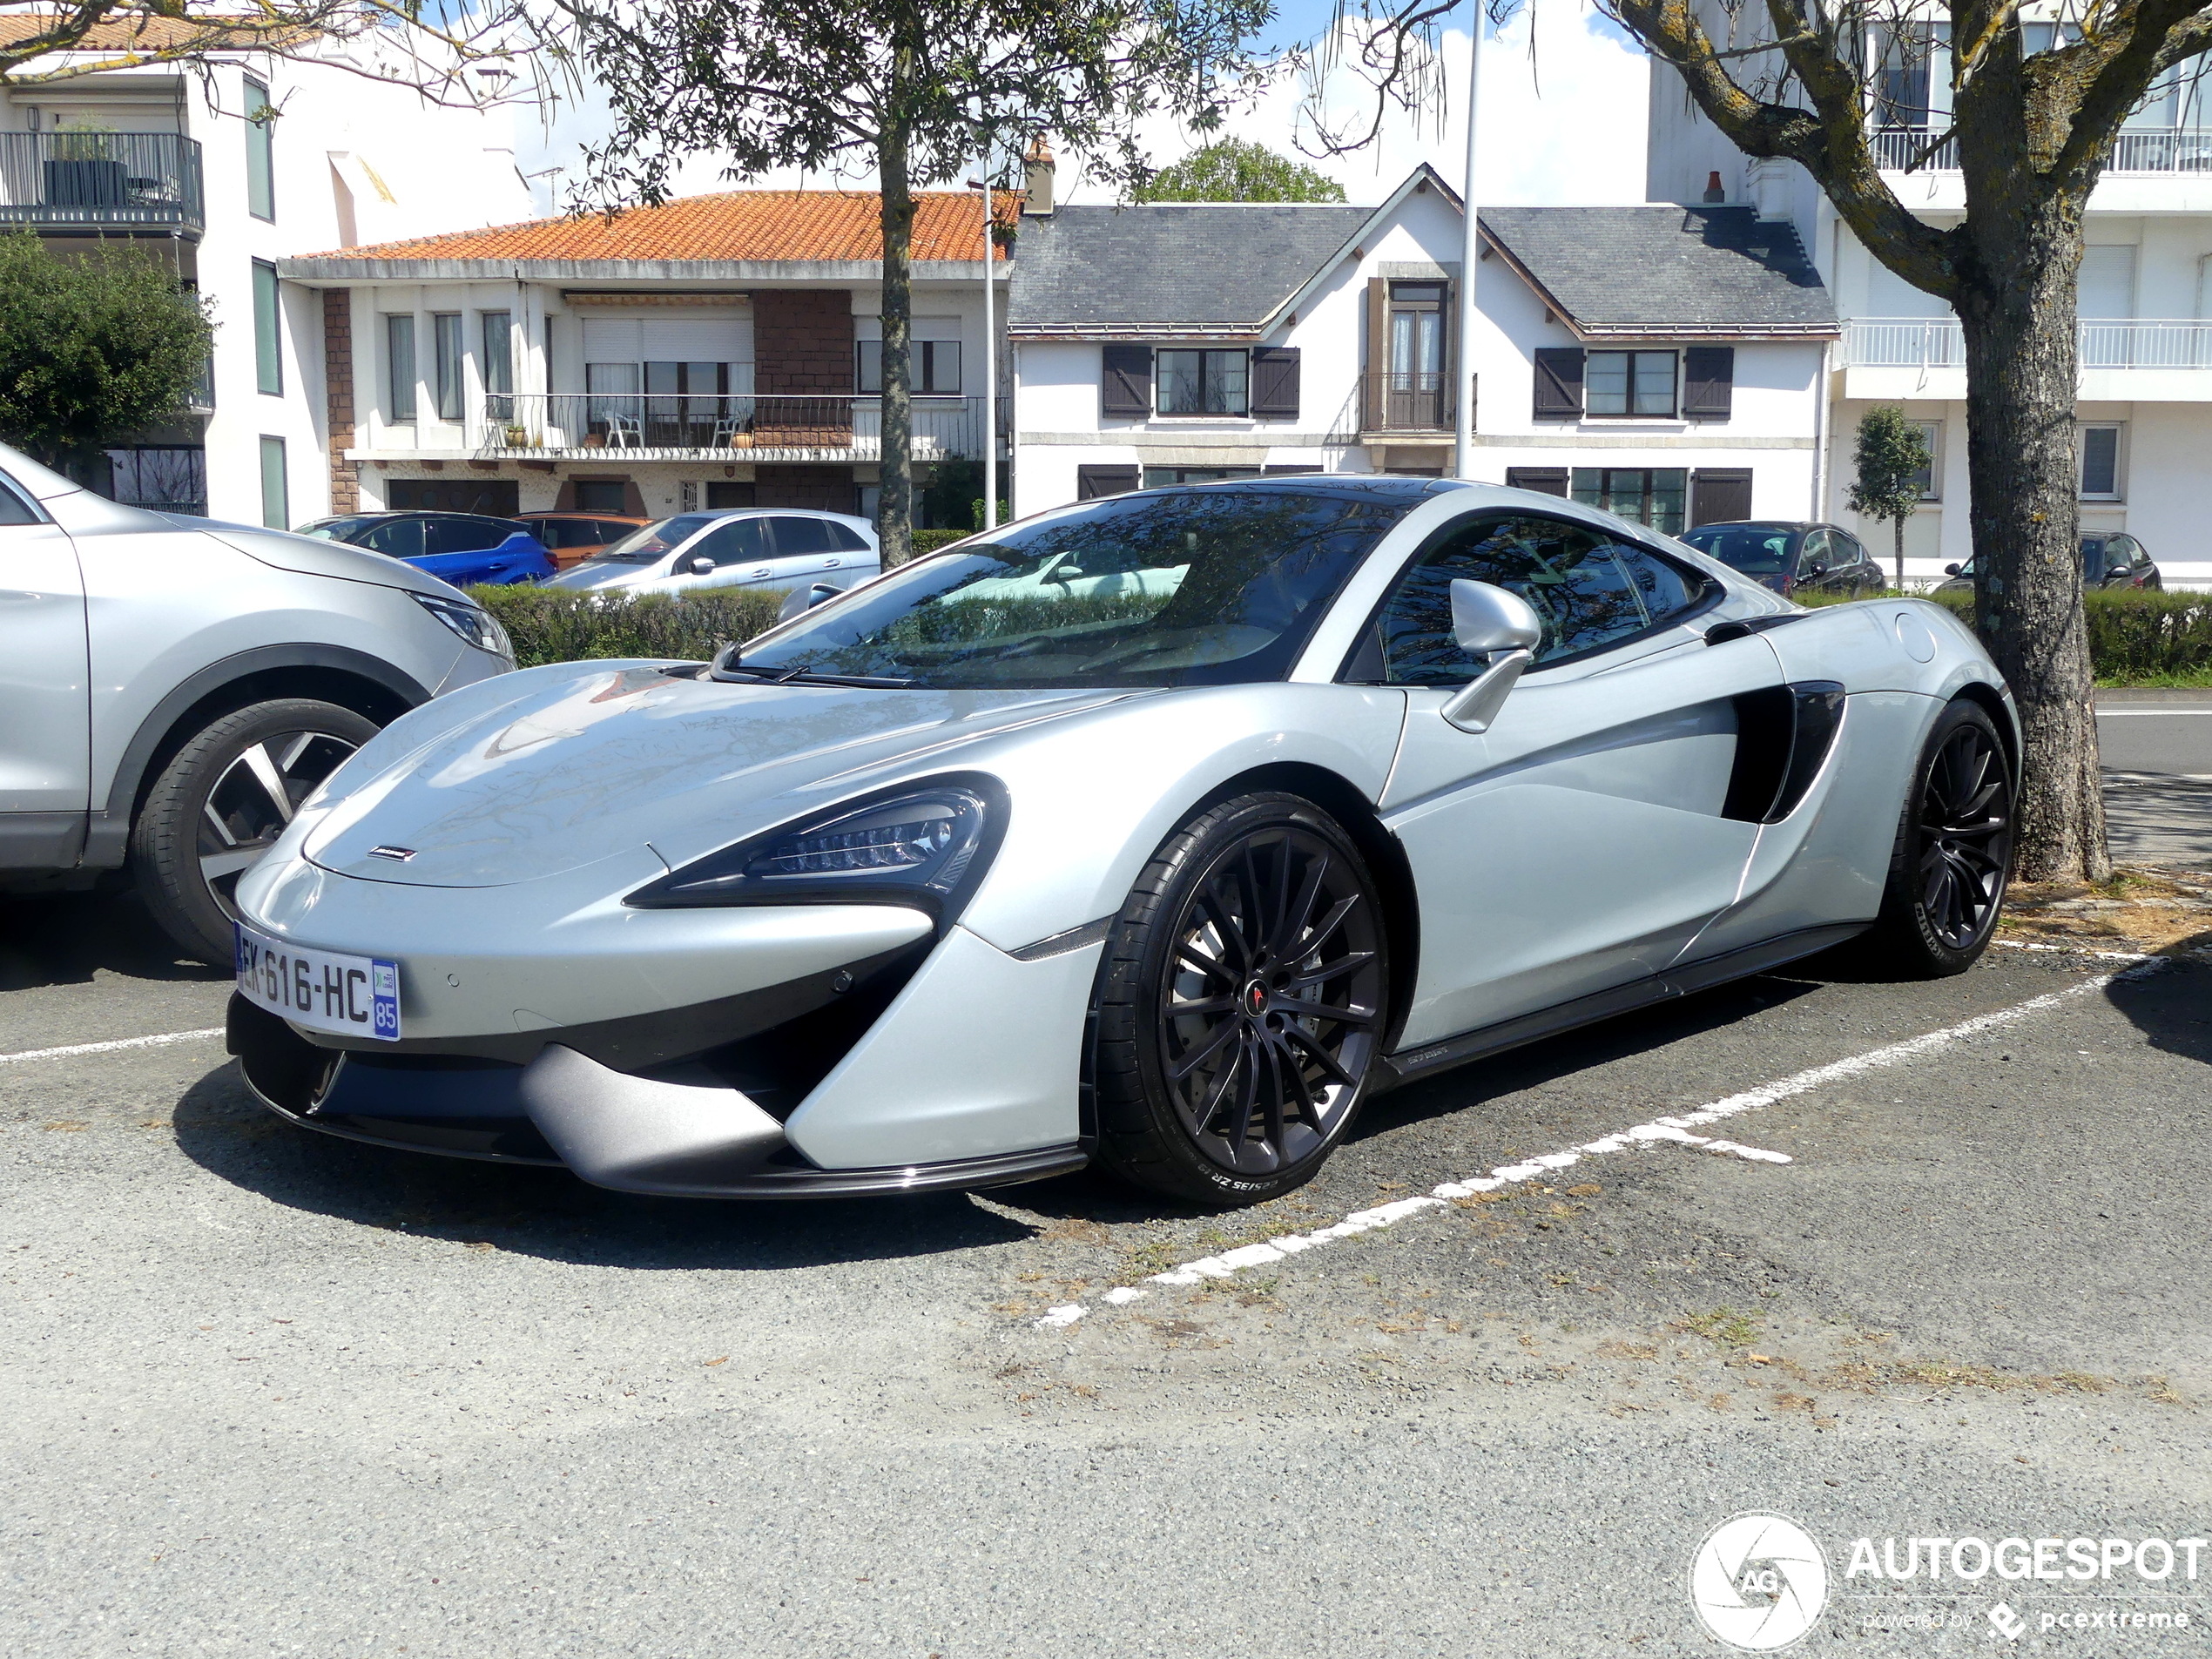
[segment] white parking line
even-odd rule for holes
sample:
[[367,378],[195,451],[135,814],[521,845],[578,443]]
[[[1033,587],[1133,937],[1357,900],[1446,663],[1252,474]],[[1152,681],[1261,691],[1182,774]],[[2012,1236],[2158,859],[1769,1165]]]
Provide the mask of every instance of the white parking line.
[[225,1035],[224,1028],[211,1028],[26,1051],[0,1054],[0,1063],[66,1057],[160,1046]]
[[[1332,1226],[1260,1242],[1187,1263],[1147,1278],[1144,1285],[1189,1286],[1286,1259],[1311,1249],[1373,1231],[1447,1205],[1450,1201],[1542,1179],[1592,1157],[1667,1143],[1764,1163],[1788,1163],[1789,1156],[1691,1133],[1696,1128],[1761,1109],[1829,1084],[1925,1056],[1966,1038],[2012,1024],[2103,989],[2118,979],[2143,977],[2164,967],[2164,959],[2148,958],[2125,968],[1908,1040],[1804,1070],[1678,1115],[1669,1115],[1578,1145],[1492,1170],[1487,1176],[1440,1184],[1433,1191],[1351,1214]],[[1086,1315],[1085,1305],[1073,1303],[1052,1308],[1033,1323],[1041,1329],[1067,1328]],[[1149,1294],[1142,1285],[1121,1285],[1104,1291],[1102,1300],[1118,1307]]]

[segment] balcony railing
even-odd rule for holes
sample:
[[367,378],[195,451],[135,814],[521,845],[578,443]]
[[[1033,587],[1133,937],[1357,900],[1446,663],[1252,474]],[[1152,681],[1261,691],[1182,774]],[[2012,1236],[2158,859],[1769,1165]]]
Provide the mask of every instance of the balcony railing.
[[[2084,320],[2077,324],[2079,362],[2083,370],[2134,368],[2212,368],[2212,320]],[[1844,328],[1844,361],[1847,367],[1958,368],[1965,367],[1961,327],[1954,318],[1932,319],[1866,319],[1850,321]]]
[[[2125,129],[2118,134],[2105,171],[2108,173],[2141,174],[2212,172],[2212,129],[2203,128]],[[1874,129],[1869,137],[1878,167],[1886,171],[1956,172],[1959,166],[1955,141],[1946,137],[1931,151],[1940,129],[1891,126]]]
[[64,132],[45,133],[0,132],[0,226],[26,226],[50,233],[78,234],[143,227],[151,230],[200,233],[205,226],[200,145],[178,134]]
[[1363,374],[1361,429],[1372,432],[1431,433],[1451,430],[1455,421],[1450,375],[1439,372],[1369,371]]
[[[485,455],[525,456],[550,452],[577,452],[652,458],[873,462],[881,460],[881,400],[869,395],[575,394],[492,394],[484,400],[475,447]],[[982,398],[915,397],[912,458],[920,461],[981,458],[983,434]]]

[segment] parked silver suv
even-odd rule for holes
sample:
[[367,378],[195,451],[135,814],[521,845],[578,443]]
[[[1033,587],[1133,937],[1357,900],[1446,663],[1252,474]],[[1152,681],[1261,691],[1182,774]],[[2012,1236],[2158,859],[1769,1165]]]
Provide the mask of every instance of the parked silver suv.
[[0,444],[0,890],[90,887],[103,872],[129,867],[153,915],[186,951],[218,967],[232,962],[231,893],[310,792],[378,728],[435,695],[512,668],[512,650],[496,620],[456,590],[398,561],[332,542],[145,511],[108,502]]

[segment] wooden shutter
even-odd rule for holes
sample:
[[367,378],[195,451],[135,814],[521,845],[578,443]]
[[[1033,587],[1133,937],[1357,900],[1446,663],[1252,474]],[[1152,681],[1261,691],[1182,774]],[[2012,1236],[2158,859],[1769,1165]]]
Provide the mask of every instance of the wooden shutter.
[[1690,528],[1710,523],[1744,521],[1751,516],[1752,472],[1749,469],[1700,469],[1691,474]]
[[1568,471],[1563,468],[1511,468],[1507,469],[1507,486],[1564,498],[1568,495]]
[[1367,336],[1366,370],[1365,374],[1362,427],[1372,431],[1387,426],[1386,374],[1390,366],[1388,357],[1388,282],[1378,275],[1368,280],[1366,327]]
[[1107,415],[1143,418],[1150,416],[1152,402],[1153,351],[1148,347],[1109,344],[1102,347],[1102,410]]
[[1734,354],[1733,347],[1691,347],[1685,350],[1683,414],[1686,418],[1703,420],[1728,420],[1731,415]]
[[1259,347],[1251,351],[1250,412],[1254,418],[1297,420],[1299,413],[1300,385],[1300,349],[1285,347]]
[[1077,469],[1078,501],[1086,501],[1136,490],[1141,486],[1140,469],[1133,465],[1080,465]]
[[1534,352],[1534,414],[1537,419],[1580,418],[1583,410],[1584,351],[1579,347],[1539,348]]

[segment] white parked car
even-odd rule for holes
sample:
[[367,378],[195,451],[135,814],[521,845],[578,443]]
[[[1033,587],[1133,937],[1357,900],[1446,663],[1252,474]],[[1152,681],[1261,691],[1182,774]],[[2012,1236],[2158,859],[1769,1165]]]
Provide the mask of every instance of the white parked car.
[[738,587],[782,591],[819,585],[842,589],[880,572],[878,542],[873,526],[859,517],[826,512],[776,509],[739,509],[684,513],[651,523],[544,583],[545,587],[642,593],[675,593],[705,589]]

